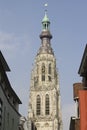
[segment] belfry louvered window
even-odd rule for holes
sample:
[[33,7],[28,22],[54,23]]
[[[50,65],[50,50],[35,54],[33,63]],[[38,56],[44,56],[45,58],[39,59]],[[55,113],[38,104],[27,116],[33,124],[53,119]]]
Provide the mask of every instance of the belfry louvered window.
[[49,64],[48,70],[48,74],[51,74],[51,64]]
[[46,94],[45,101],[45,114],[48,115],[49,115],[50,111],[49,109],[50,109],[49,96],[50,95]]
[[51,66],[51,62],[48,67],[48,81],[51,81],[51,72],[52,74],[51,70],[52,72],[51,68],[52,70]]
[[41,67],[42,71],[41,69],[42,75],[42,81],[45,81],[45,65],[46,64],[42,63],[42,69]]
[[39,115],[41,114],[41,100],[39,95],[37,95],[36,102],[36,114]]

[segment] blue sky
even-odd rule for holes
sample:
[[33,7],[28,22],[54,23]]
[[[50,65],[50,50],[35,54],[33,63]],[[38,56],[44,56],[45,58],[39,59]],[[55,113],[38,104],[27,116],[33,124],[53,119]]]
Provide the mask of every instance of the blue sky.
[[41,32],[42,28],[41,22],[44,16],[44,9],[45,11],[44,3],[48,3],[48,14],[51,24],[50,29],[53,36],[51,43],[56,57],[60,80],[61,101],[62,107],[63,124],[64,130],[68,130],[69,129],[70,117],[71,116],[75,115],[74,109],[73,92],[73,83],[77,82],[81,82],[81,79],[79,75],[78,76],[78,71],[84,50],[85,46],[87,42],[87,1],[73,0],[72,1],[68,0],[58,1],[60,0],[40,0],[36,1],[32,0],[14,0],[16,1],[8,0],[0,0],[0,49],[2,52],[11,70],[11,71],[8,75],[10,81],[13,88],[22,101],[23,104],[20,107],[20,113],[25,116],[27,116],[28,105],[29,97],[29,90],[30,80],[31,70],[33,66],[34,60],[41,43],[39,36]]

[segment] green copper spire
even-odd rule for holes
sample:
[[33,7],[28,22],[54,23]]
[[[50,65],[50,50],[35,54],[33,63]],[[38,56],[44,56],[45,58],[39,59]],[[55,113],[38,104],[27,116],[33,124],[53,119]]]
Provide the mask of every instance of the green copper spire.
[[45,14],[44,17],[42,21],[43,31],[48,30],[49,30],[50,21],[47,15],[47,10],[45,10]]
[[54,55],[54,53],[51,47],[51,45],[50,41],[52,38],[52,36],[49,29],[50,25],[50,23],[49,19],[47,15],[47,11],[45,9],[45,15],[42,21],[42,25],[43,27],[42,31],[40,35],[41,43],[42,44],[37,54],[37,55],[44,54],[49,54]]

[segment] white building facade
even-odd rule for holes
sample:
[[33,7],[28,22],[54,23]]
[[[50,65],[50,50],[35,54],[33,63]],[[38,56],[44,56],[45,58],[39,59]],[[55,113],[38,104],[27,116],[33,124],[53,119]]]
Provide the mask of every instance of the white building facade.
[[51,42],[52,36],[50,32],[50,22],[46,12],[45,11],[45,15],[42,21],[42,31],[40,37],[41,41],[41,45],[37,54],[35,58],[35,63],[32,71],[31,78],[30,90],[29,103],[28,116],[28,120],[32,122],[34,126],[33,128],[31,125],[31,129],[44,130],[62,130],[62,117],[61,112],[60,95],[60,91],[59,80],[57,71],[56,66],[56,59],[52,48],[51,47]]

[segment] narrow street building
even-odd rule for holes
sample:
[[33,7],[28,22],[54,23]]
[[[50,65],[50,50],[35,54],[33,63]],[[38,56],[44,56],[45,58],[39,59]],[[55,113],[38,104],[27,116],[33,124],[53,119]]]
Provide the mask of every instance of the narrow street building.
[[11,70],[9,68],[7,64],[7,63],[2,54],[0,50],[0,130],[18,130],[19,124],[19,120],[20,116],[19,111],[19,104],[21,104],[21,102],[19,98],[16,94],[11,86],[6,73]]
[[73,88],[73,95],[75,103],[75,116],[73,117],[71,117],[70,126],[69,130],[86,130],[87,128],[87,45],[86,45],[83,55],[79,69],[78,74],[79,72],[79,74],[82,78],[82,82],[80,83],[74,83]]

